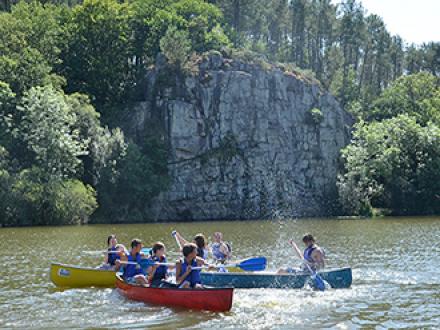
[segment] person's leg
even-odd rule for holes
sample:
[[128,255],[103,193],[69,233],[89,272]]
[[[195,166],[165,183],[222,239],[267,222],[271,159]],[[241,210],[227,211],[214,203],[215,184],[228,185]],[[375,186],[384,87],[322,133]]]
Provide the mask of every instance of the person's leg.
[[277,274],[281,274],[279,275],[284,274],[288,274],[288,271],[286,269],[282,269],[282,268],[278,270],[277,273]]
[[142,285],[148,285],[148,282],[144,275],[140,274],[138,275],[136,275],[135,278],[136,283]]

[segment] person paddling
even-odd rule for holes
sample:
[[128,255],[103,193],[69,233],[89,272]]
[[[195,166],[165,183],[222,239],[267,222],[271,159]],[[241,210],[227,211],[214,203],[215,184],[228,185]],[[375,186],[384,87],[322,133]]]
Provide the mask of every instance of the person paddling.
[[322,248],[317,245],[314,237],[310,234],[306,234],[303,238],[303,242],[306,247],[303,254],[303,257],[310,267],[315,271],[325,268],[325,254]]
[[[131,283],[135,283],[143,285],[147,285],[148,281],[140,264],[143,255],[141,252],[143,245],[141,240],[137,239],[133,239],[131,243],[131,250],[128,254],[120,252],[121,263],[124,267],[123,275],[122,276],[126,282]],[[125,261],[128,264],[124,264]]]
[[[197,249],[197,256],[205,260],[208,258],[208,252],[209,250],[206,241],[205,237],[203,234],[199,233],[199,234],[195,235],[193,241],[196,245]],[[189,243],[188,241],[181,236],[179,232],[175,231],[173,231],[173,235],[181,248],[185,245]]]
[[109,269],[109,270],[117,268],[115,263],[118,258],[119,260],[119,256],[117,252],[117,240],[116,235],[113,234],[107,237],[107,246],[108,248],[106,254],[105,252],[104,264],[99,268],[105,269]]
[[[160,287],[167,278],[168,266],[164,265],[153,265],[147,268],[148,277],[148,281],[152,287]],[[152,255],[151,260],[158,263],[168,263],[165,255],[166,250],[165,249],[165,245],[161,242],[156,242],[152,248]]]
[[[304,262],[306,262],[313,271],[317,271],[325,267],[325,254],[322,248],[317,245],[314,237],[310,234],[305,234],[302,240],[306,247],[303,254],[301,256]],[[279,269],[277,273],[280,274],[285,274],[292,273],[300,271],[308,271],[308,269],[304,264],[302,268],[303,269],[299,270],[290,267],[286,269]]]
[[223,240],[223,234],[220,232],[216,232],[213,234],[213,238],[214,242],[211,245],[211,249],[212,255],[216,262],[225,263],[227,260],[231,258],[231,249],[229,245],[225,242]]
[[200,269],[196,270],[193,270],[194,267],[200,267],[205,265],[205,261],[201,258],[197,256],[197,245],[193,243],[188,243],[183,246],[182,250],[184,258],[176,263],[176,284],[181,288],[202,288],[200,273]]

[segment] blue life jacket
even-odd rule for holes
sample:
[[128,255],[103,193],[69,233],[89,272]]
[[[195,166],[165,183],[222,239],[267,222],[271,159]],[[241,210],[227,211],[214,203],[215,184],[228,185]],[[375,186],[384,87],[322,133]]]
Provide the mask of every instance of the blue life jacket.
[[312,263],[314,263],[312,256],[313,251],[316,249],[316,246],[312,245],[313,246],[307,247],[304,251],[304,259],[309,262]]
[[212,244],[212,252],[213,256],[216,260],[220,260],[221,261],[226,259],[227,258],[227,254],[224,254],[220,249],[220,248],[222,244],[217,242]]
[[[166,278],[167,270],[167,266],[161,266],[157,267],[153,277],[152,282],[159,281]],[[152,260],[155,262],[166,263],[167,261],[166,257],[158,258],[160,257],[154,256],[153,255]]]
[[124,267],[123,278],[126,279],[131,278],[137,275],[141,274],[145,275],[142,268],[140,264],[141,260],[141,256],[139,252],[134,259],[130,253],[127,256],[128,260],[126,261],[130,262],[134,262],[138,263],[136,265],[130,264],[126,264]]
[[205,260],[208,258],[208,253],[207,249],[202,248],[198,247],[197,248],[197,256]]
[[[188,281],[189,282],[191,287],[193,287],[197,284],[201,284],[200,270],[192,270],[182,282],[184,281]],[[178,277],[185,273],[187,269],[188,265],[188,264],[185,258],[181,264],[181,272],[176,276]],[[198,267],[197,262],[195,258],[191,263],[191,267]]]
[[[119,255],[116,253],[108,253],[108,264],[111,264],[109,265],[114,266],[117,259],[120,259]],[[113,248],[108,248],[108,251],[111,252],[117,251],[117,248],[115,247],[111,247]]]

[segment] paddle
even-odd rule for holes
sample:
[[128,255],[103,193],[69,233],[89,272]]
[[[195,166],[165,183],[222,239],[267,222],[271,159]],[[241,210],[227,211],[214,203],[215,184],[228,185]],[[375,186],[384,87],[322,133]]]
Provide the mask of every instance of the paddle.
[[124,264],[138,265],[138,264],[145,268],[146,267],[157,265],[160,266],[175,266],[175,263],[158,263],[153,261],[149,259],[142,259],[140,263],[136,262],[124,261],[119,261],[119,263]]
[[175,240],[181,252],[182,250],[182,246],[177,236],[177,233],[175,229],[174,231],[171,232],[173,233],[171,233]]
[[293,240],[289,241],[289,242],[292,246],[300,259],[305,261],[305,264],[308,269],[312,275],[311,274],[311,278],[314,284],[314,287],[321,291],[325,291],[325,284],[323,280],[320,275],[309,266],[308,262],[304,259],[302,254],[300,250],[296,244]]
[[264,257],[253,257],[251,258],[245,259],[239,262],[232,263],[227,265],[223,265],[220,267],[230,268],[234,267],[238,267],[246,271],[260,271],[265,270],[265,269],[267,265],[267,259]]
[[[120,253],[120,251],[115,251],[101,250],[98,250],[94,251],[82,251],[82,253],[91,254],[101,254],[112,253]],[[146,255],[150,255],[152,249],[150,248],[142,248],[141,252],[145,254]]]
[[242,269],[245,271],[260,271],[265,269],[267,264],[267,259],[264,257],[253,257],[255,258],[250,258],[242,261],[238,263],[227,265],[214,265],[207,267],[208,266],[196,267],[191,268],[197,270],[199,269],[218,268],[233,268],[237,267]]

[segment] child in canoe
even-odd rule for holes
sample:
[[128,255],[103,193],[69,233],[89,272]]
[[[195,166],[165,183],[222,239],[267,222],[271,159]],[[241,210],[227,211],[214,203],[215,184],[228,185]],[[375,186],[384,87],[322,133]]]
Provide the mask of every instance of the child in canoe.
[[116,260],[119,259],[118,251],[117,246],[117,240],[116,235],[113,234],[107,237],[107,252],[105,253],[104,262],[100,268],[103,269],[112,270],[116,269]]
[[[206,242],[205,236],[200,233],[194,236],[193,243],[195,243],[197,248],[197,256],[205,260],[208,258],[208,250],[209,252],[208,246]],[[189,242],[182,237],[177,231],[173,231],[172,235],[174,236],[180,247],[181,247],[189,243]]]
[[202,288],[200,273],[200,269],[194,270],[193,267],[201,267],[207,263],[201,258],[197,256],[197,245],[193,243],[188,243],[183,246],[182,250],[184,258],[176,263],[176,284],[181,288]]
[[[153,265],[147,268],[148,280],[151,287],[160,287],[167,278],[168,266],[164,265]],[[157,263],[168,263],[165,255],[166,250],[165,249],[165,245],[161,242],[157,242],[153,245],[151,253],[152,253],[151,260]]]
[[134,283],[143,285],[147,285],[148,283],[147,279],[141,266],[141,260],[144,255],[141,252],[143,245],[141,240],[137,239],[133,239],[131,243],[131,249],[129,253],[120,252],[120,264],[122,264],[124,268],[123,274],[122,276],[126,282],[130,283]]
[[[302,258],[304,263],[307,263],[312,270],[315,271],[325,268],[325,254],[322,248],[317,245],[314,237],[310,234],[305,234],[302,240],[306,247],[302,255],[300,251],[297,252],[300,258]],[[282,269],[278,270],[278,273],[281,274],[293,273],[297,271],[306,271],[309,269],[304,264],[301,270],[296,270],[292,268]],[[291,243],[297,250],[296,244],[293,244],[293,240]]]
[[220,263],[224,263],[229,259],[231,258],[232,249],[231,249],[229,244],[223,241],[223,234],[220,232],[215,232],[213,235],[213,239],[214,243],[211,244],[211,249],[212,255],[215,260],[216,261]]

